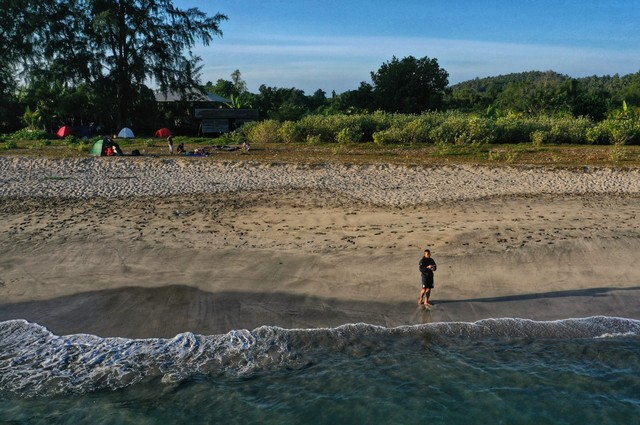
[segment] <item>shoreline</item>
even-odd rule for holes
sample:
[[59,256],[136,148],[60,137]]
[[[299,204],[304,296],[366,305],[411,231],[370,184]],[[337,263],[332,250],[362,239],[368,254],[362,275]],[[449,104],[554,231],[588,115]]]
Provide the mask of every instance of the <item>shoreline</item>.
[[[213,334],[268,325],[290,328],[335,326],[359,321],[388,327],[435,322],[474,321],[486,318],[511,317],[538,320],[554,320],[602,315],[639,319],[640,273],[635,266],[635,253],[640,245],[640,226],[636,224],[640,206],[640,171],[497,170],[473,166],[412,169],[380,166],[363,170],[346,167],[250,166],[152,161],[135,164],[94,160],[0,160],[0,212],[4,217],[0,230],[0,321],[15,319],[33,320],[58,334],[91,333],[101,336],[170,337],[185,331]],[[416,264],[424,248],[429,246],[439,266],[432,300],[437,305],[430,312],[416,308],[420,283]],[[95,179],[119,183],[117,188],[92,183]]]

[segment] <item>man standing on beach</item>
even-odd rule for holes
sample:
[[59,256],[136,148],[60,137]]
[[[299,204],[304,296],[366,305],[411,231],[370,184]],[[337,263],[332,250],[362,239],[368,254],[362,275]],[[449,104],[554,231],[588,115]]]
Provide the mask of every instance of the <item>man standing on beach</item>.
[[168,143],[169,151],[170,155],[173,155],[173,139],[171,135],[169,135],[167,139]]
[[419,299],[419,306],[424,304],[427,308],[433,305],[429,303],[429,299],[431,292],[431,290],[434,286],[434,273],[437,267],[435,261],[431,257],[430,249],[425,249],[424,254],[419,263],[419,269],[421,273],[422,281],[422,287]]

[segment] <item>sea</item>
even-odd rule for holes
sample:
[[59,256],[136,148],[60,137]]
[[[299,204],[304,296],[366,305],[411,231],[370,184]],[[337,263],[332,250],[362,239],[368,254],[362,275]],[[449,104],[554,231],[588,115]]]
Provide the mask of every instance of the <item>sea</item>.
[[37,324],[17,319],[0,323],[0,424],[443,424],[640,424],[640,320],[601,316],[554,321],[537,321],[509,318],[483,320],[472,323],[436,323],[388,328],[360,323],[320,329],[288,329],[266,326],[251,330],[237,330],[218,335],[179,334],[170,339],[104,338],[87,334],[57,335]]

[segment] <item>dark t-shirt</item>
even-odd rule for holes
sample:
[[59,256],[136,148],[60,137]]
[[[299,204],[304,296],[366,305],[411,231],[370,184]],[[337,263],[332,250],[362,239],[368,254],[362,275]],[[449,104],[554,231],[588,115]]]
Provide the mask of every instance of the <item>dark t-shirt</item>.
[[[433,258],[422,257],[419,263],[419,269],[421,273],[426,274],[432,274],[436,269],[436,264]],[[426,268],[430,265],[434,267],[431,269]]]
[[[419,263],[419,269],[422,275],[422,281],[423,287],[434,287],[434,276],[433,272],[435,271],[437,267],[435,262],[432,258],[422,257]],[[433,265],[432,269],[426,268],[430,265]]]

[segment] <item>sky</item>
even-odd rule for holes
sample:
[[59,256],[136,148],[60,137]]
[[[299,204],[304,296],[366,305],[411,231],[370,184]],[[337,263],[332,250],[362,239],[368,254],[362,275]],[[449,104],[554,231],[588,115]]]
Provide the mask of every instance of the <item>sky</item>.
[[440,67],[448,71],[450,85],[467,80],[519,72],[551,70],[574,77],[613,75],[624,75],[640,71],[640,0],[393,0],[214,0],[208,1],[176,0],[173,5],[183,9],[195,7],[211,16],[222,12],[229,20],[221,22],[222,38],[216,38],[207,46],[198,45],[192,51],[202,58],[202,82],[231,79],[230,74],[238,68],[250,92],[257,93],[260,85],[303,89],[308,96],[320,88],[328,94],[357,89],[362,81],[371,83],[370,74],[395,57],[436,58]]

